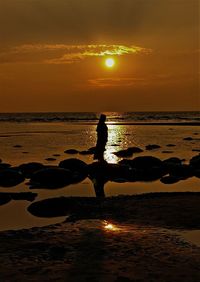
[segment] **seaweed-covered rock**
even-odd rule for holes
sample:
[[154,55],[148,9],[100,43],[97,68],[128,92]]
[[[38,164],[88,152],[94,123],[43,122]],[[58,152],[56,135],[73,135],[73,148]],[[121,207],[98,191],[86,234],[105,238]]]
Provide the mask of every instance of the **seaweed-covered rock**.
[[46,167],[41,163],[37,162],[29,162],[31,163],[26,163],[19,165],[16,169],[20,171],[24,176],[26,178],[30,178],[34,172],[35,172],[44,168]]
[[50,188],[48,189],[59,188],[64,187],[74,182],[74,179],[72,174],[71,171],[63,168],[55,167],[51,167],[53,168],[45,168],[35,172],[31,177],[30,184],[32,189],[33,188]]
[[21,183],[25,180],[23,174],[14,169],[3,169],[5,170],[0,170],[0,186],[3,187],[10,187],[15,186]]

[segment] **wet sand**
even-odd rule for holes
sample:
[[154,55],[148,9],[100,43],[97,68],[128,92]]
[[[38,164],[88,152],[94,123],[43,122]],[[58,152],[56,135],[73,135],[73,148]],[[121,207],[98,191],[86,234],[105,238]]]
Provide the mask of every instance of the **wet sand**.
[[[142,195],[106,198],[102,204],[101,212],[92,212],[89,207],[85,213],[78,212],[62,223],[39,228],[39,227],[14,231],[0,232],[0,262],[1,266],[0,281],[119,281],[153,281],[166,282],[171,281],[195,282],[200,280],[200,248],[186,241],[178,235],[177,230],[192,230],[200,228],[200,193],[158,193]],[[80,221],[80,217],[85,218]]]

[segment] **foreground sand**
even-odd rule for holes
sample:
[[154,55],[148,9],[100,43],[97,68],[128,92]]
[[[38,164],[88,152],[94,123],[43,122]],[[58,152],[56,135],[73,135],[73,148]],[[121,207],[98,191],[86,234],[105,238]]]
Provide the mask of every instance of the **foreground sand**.
[[[200,229],[200,193],[165,193],[163,194],[151,194],[136,196],[131,196],[107,199],[111,207],[102,214],[84,214],[85,219],[72,222],[68,221],[46,227],[15,231],[0,232],[0,281],[6,281],[120,281],[145,281],[176,282],[181,281],[190,282],[200,281],[200,248],[185,241],[176,235],[175,230],[179,229]],[[119,212],[115,213],[117,206]]]

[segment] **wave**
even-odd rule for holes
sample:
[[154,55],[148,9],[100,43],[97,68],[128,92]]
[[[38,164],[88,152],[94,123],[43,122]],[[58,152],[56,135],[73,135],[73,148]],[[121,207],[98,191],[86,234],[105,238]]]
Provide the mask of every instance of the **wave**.
[[[194,123],[195,122],[200,122],[200,112],[126,112],[120,113],[122,112],[113,112],[115,113],[106,112],[108,122],[126,123],[132,123],[136,122],[149,123],[153,122],[154,123],[158,122],[158,123],[162,122],[169,123],[185,123],[190,122]],[[100,113],[94,112],[74,112],[72,113],[0,113],[0,122],[36,122],[34,123],[41,122],[70,122],[74,123],[85,122],[87,123],[92,122],[96,123],[99,119]]]

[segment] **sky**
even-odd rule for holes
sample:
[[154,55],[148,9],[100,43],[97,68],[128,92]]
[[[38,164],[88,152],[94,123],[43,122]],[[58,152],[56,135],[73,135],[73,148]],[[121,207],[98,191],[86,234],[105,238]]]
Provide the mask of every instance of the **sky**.
[[[0,0],[0,112],[85,111],[185,111],[200,110],[200,82],[199,56],[200,52],[199,39],[199,0],[37,0]],[[105,67],[106,58],[112,58],[116,61],[113,68]]]

